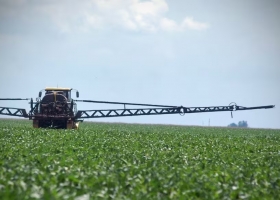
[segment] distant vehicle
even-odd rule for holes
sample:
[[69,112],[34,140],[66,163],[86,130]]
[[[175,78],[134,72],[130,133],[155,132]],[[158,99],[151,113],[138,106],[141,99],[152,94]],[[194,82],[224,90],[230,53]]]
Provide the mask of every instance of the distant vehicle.
[[[87,118],[96,118],[113,117],[130,116],[151,115],[174,114],[178,114],[183,115],[187,113],[215,112],[222,111],[237,111],[259,109],[265,109],[274,108],[274,105],[251,107],[236,106],[236,103],[232,103],[227,106],[194,107],[173,106],[165,105],[131,103],[103,101],[85,100],[74,100],[71,95],[72,91],[76,91],[76,98],[79,98],[79,92],[72,88],[63,88],[47,87],[39,92],[39,96],[34,103],[33,98],[0,98],[0,100],[30,100],[30,110],[28,114],[25,109],[6,107],[0,107],[0,115],[7,115],[28,118],[33,121],[33,128],[52,128],[73,129],[77,129],[80,121]],[[125,107],[122,109],[88,110],[77,110],[77,106],[76,102],[100,103],[105,104],[120,104]],[[126,106],[137,106],[141,108],[126,108]],[[42,91],[45,90],[44,96],[42,98]],[[146,105],[146,108],[142,107]]]

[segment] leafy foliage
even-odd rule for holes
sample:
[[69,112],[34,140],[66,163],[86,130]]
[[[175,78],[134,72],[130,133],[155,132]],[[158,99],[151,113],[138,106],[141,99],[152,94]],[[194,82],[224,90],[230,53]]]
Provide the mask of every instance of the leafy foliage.
[[247,121],[239,121],[238,124],[239,127],[248,127],[248,125]]
[[237,124],[233,123],[232,123],[227,126],[229,127],[238,127]]
[[228,127],[240,127],[247,128],[248,126],[248,125],[247,121],[242,120],[244,121],[240,121],[239,120],[238,125],[234,123],[229,124]]
[[277,199],[280,195],[280,130],[214,128],[147,125],[89,123],[83,123],[79,130],[67,130],[33,129],[28,121],[2,121],[0,123],[0,199],[119,199],[260,199],[258,198]]

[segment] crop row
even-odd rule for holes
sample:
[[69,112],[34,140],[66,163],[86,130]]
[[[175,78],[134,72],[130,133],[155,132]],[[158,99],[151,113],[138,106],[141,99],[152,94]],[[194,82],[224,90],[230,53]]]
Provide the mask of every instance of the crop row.
[[1,120],[0,125],[0,199],[95,199],[99,198],[114,199],[258,199],[262,198],[277,199],[280,195],[280,130],[196,127],[146,125],[84,123],[79,130],[67,130],[33,129],[27,121],[19,121]]

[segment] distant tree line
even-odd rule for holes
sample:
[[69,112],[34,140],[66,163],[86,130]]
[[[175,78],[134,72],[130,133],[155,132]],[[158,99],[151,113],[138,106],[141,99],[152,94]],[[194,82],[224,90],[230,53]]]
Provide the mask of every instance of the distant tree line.
[[238,124],[234,123],[229,124],[228,127],[240,127],[247,128],[248,126],[248,125],[247,121],[239,121]]

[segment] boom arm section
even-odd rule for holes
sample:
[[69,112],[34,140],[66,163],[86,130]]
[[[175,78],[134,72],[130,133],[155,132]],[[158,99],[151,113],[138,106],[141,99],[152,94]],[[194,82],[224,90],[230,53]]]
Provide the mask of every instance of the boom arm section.
[[7,115],[12,116],[23,117],[27,118],[28,116],[28,115],[25,109],[17,108],[4,107],[0,107],[0,115]]
[[[150,115],[173,114],[178,114],[183,115],[187,113],[199,113],[205,112],[234,111],[251,110],[256,109],[266,109],[273,108],[274,105],[251,107],[237,106],[235,103],[228,106],[220,106],[202,107],[198,107],[168,106],[162,105],[142,104],[126,103],[116,102],[94,101],[86,100],[78,100],[84,102],[100,103],[115,104],[123,104],[125,109],[117,109],[95,110],[81,110],[76,113],[75,117],[76,119],[97,118],[111,117],[132,116]],[[151,106],[157,107],[155,108],[143,108],[129,109],[125,108],[125,105]]]
[[[0,115],[5,115],[12,116],[23,117],[27,118],[28,116],[28,115],[25,109],[19,108],[4,107],[0,107]],[[0,98],[0,100],[9,100],[7,101],[14,100],[30,100],[27,98]]]

